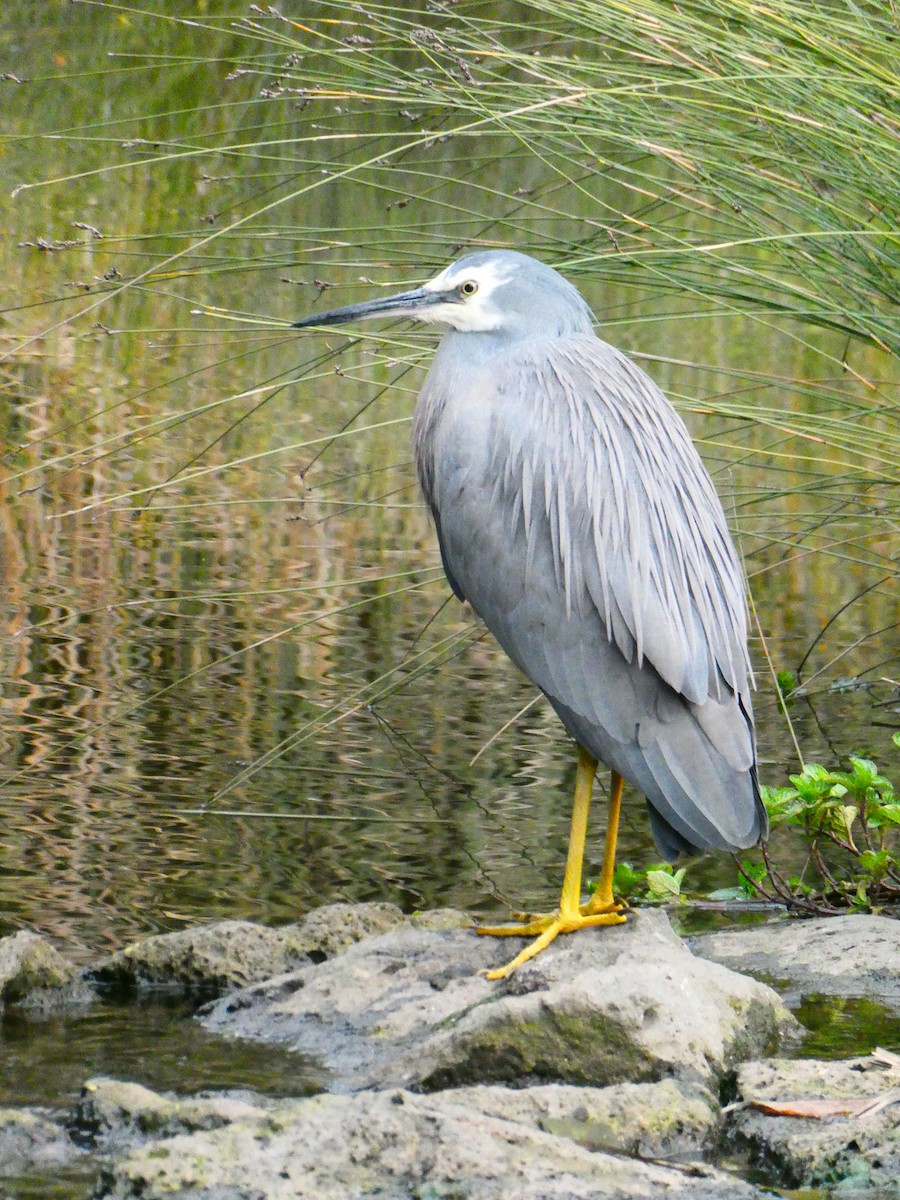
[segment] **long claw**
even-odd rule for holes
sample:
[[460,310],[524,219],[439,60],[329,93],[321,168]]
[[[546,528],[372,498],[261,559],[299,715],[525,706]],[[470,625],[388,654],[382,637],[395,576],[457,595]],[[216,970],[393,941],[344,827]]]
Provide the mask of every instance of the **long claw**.
[[[511,923],[499,926],[475,926],[475,932],[482,935],[493,936],[533,936],[545,932],[559,917],[559,910],[551,913],[536,913],[524,911],[513,911],[510,915]],[[612,913],[619,913],[626,910],[627,906],[612,899],[604,901],[595,893],[588,902],[579,906],[579,913],[583,917]]]
[[595,892],[588,903],[580,906],[580,912],[584,915],[593,915],[605,913],[619,913],[626,910],[627,906],[610,898],[604,900]]

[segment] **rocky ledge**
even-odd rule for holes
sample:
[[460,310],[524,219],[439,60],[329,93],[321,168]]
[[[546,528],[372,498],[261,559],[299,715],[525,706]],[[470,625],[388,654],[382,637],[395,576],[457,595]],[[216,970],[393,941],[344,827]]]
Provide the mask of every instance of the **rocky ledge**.
[[[0,939],[0,998],[39,1013],[59,1003],[84,1003],[92,988],[180,989],[207,1000],[197,1018],[220,1036],[272,1043],[317,1059],[326,1081],[323,1095],[282,1101],[248,1092],[166,1096],[129,1081],[89,1079],[74,1111],[0,1110],[0,1177],[88,1159],[99,1179],[93,1194],[118,1200],[263,1200],[302,1197],[395,1200],[662,1197],[728,1200],[769,1194],[721,1169],[722,1155],[736,1150],[772,1183],[818,1187],[839,1181],[879,1196],[894,1195],[900,1106],[889,1099],[900,1083],[894,1061],[823,1064],[767,1057],[797,1044],[797,1025],[772,988],[732,969],[741,938],[752,948],[758,929],[702,939],[693,954],[660,911],[644,910],[619,927],[564,937],[507,981],[492,984],[479,972],[513,954],[520,943],[477,938],[464,915],[446,911],[406,917],[390,905],[334,905],[282,930],[268,930],[247,922],[225,922],[144,940],[78,974],[32,934]],[[822,922],[772,922],[763,970],[773,980],[790,979],[798,929],[804,932],[804,954],[817,936],[833,947],[845,920],[858,969],[855,994],[885,996],[900,979],[900,947],[891,955],[881,918],[848,918]],[[855,1089],[860,1097],[881,1097],[875,1112],[827,1110],[824,1119],[791,1111],[783,1102]],[[877,989],[864,977],[867,960],[877,974]],[[815,991],[827,991],[829,975],[815,978]]]
[[860,914],[849,914],[841,917],[806,919],[782,919],[747,928],[724,931],[692,939],[691,948],[695,953],[727,966],[765,978],[781,987],[793,987],[807,994],[818,993],[836,996],[873,998],[895,1009],[900,1007],[900,922],[889,917]]

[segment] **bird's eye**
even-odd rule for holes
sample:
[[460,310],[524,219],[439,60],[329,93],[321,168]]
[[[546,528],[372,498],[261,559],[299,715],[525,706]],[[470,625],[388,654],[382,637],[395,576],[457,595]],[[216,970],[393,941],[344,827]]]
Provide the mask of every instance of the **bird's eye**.
[[459,290],[460,294],[465,297],[469,297],[475,294],[478,290],[478,284],[472,279],[461,284]]

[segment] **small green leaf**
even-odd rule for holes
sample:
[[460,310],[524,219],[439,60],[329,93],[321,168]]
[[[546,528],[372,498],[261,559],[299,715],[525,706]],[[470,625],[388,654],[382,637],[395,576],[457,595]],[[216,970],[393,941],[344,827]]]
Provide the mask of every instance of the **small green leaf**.
[[746,892],[743,886],[733,886],[718,889],[707,894],[706,899],[710,901],[719,902],[725,902],[737,900],[741,900],[746,898]]
[[634,869],[630,863],[623,861],[615,864],[613,876],[613,890],[615,894],[625,897],[632,895],[642,878],[643,872]]
[[860,865],[874,877],[878,879],[882,878],[893,865],[893,857],[887,849],[877,851],[865,851],[860,854],[859,859]]
[[797,687],[797,677],[795,672],[789,669],[783,669],[778,671],[776,677],[778,688],[783,698],[786,700]]
[[851,757],[850,761],[852,768],[852,777],[854,785],[861,788],[890,786],[889,781],[881,775],[876,764],[868,759]]
[[825,768],[818,764],[812,763],[806,763],[800,776],[791,776],[791,781],[796,783],[798,779],[802,782],[818,781],[827,779],[829,773]]
[[796,788],[785,788],[763,787],[761,791],[763,801],[768,814],[773,824],[785,821],[791,821],[803,807]]
[[788,885],[794,893],[804,895],[810,896],[814,894],[815,889],[801,880],[800,876],[795,874],[790,877],[788,881]]
[[665,869],[648,870],[646,878],[650,894],[655,898],[663,900],[680,897],[681,891],[681,883],[684,873],[683,867],[675,874]]
[[759,895],[759,889],[756,885],[768,877],[768,871],[764,863],[745,858],[740,863],[741,873],[739,879],[739,885],[744,895],[750,899]]

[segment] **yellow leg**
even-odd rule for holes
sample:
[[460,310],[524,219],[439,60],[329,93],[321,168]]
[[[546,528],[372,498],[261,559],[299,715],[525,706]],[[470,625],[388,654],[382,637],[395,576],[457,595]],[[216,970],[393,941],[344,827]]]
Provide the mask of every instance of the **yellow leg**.
[[591,915],[603,912],[620,911],[621,907],[615,904],[612,888],[623,785],[623,777],[613,770],[611,777],[611,786],[608,818],[605,842],[603,864],[599,881],[590,901],[582,911],[587,915]]
[[598,891],[588,905],[582,906],[580,900],[583,859],[588,817],[597,761],[579,745],[575,792],[566,867],[559,908],[555,913],[535,916],[525,923],[506,926],[477,928],[478,934],[498,936],[538,936],[506,966],[486,973],[489,979],[505,978],[551,943],[558,934],[592,926],[619,924],[625,920],[612,898],[612,878],[622,786],[621,777],[614,773],[612,798],[606,842],[606,855]]

